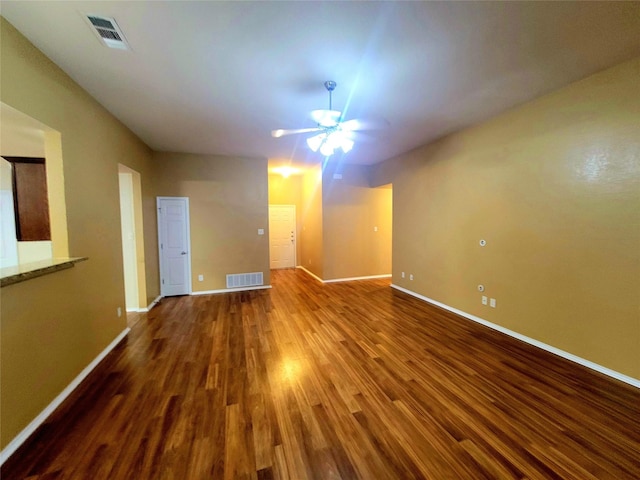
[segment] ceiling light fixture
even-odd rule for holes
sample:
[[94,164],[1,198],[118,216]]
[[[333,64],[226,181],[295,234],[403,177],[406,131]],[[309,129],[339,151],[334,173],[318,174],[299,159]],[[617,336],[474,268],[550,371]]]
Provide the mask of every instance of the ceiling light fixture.
[[344,153],[351,151],[354,146],[353,138],[357,135],[359,130],[369,130],[387,127],[389,123],[385,120],[366,120],[358,119],[344,120],[341,111],[333,110],[332,105],[332,93],[336,87],[336,81],[324,81],[324,85],[329,94],[329,110],[315,110],[311,112],[311,117],[316,123],[316,127],[292,129],[278,129],[270,131],[273,138],[279,138],[287,135],[320,132],[306,139],[307,144],[313,152],[319,152],[326,157],[333,155],[337,149],[341,149]]
[[302,173],[300,169],[288,166],[280,166],[282,167],[278,167],[271,169],[272,174],[273,173],[282,175],[283,178],[288,178],[292,175],[297,175],[301,173]]
[[336,82],[332,81],[327,81],[323,84],[329,93],[329,110],[316,110],[311,113],[313,119],[317,121],[318,126],[324,130],[323,132],[307,139],[307,144],[312,151],[318,152],[327,157],[333,155],[336,149],[341,148],[344,153],[348,152],[353,148],[354,142],[346,136],[345,132],[341,128],[340,121],[342,113],[332,109],[332,93],[336,86]]
[[312,151],[316,152],[320,151],[321,154],[325,156],[330,156],[334,154],[336,149],[340,148],[345,153],[349,152],[354,147],[354,142],[346,136],[344,132],[337,127],[335,129],[316,135],[307,139],[307,144]]

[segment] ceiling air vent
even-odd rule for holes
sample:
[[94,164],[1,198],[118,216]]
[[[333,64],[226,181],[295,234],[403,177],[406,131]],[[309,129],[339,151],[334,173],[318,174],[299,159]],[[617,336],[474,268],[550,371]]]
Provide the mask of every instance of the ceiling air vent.
[[130,48],[122,32],[113,18],[104,17],[95,15],[87,15],[86,17],[93,30],[102,42],[107,47],[126,50]]

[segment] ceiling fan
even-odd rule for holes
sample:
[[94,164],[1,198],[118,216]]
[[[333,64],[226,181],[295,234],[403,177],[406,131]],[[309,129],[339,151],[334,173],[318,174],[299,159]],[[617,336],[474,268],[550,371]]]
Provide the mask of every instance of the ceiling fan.
[[342,112],[332,109],[332,93],[337,85],[335,81],[330,80],[323,83],[329,94],[329,110],[315,110],[311,112],[311,117],[316,123],[317,127],[296,129],[278,129],[270,132],[273,137],[278,138],[286,135],[316,132],[321,132],[314,136],[307,138],[306,143],[315,152],[319,151],[325,156],[331,156],[339,147],[345,154],[353,148],[356,131],[378,129],[387,126],[387,121],[370,121],[355,119],[343,121]]

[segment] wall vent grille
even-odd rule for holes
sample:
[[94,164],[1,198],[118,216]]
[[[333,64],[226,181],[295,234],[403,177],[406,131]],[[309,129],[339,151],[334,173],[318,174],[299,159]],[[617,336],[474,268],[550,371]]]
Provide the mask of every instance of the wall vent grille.
[[254,272],[252,273],[230,274],[226,274],[226,288],[234,288],[256,286],[263,286],[263,272]]
[[106,47],[126,50],[130,48],[122,32],[113,18],[105,17],[94,15],[87,15],[86,18],[88,21],[94,32]]

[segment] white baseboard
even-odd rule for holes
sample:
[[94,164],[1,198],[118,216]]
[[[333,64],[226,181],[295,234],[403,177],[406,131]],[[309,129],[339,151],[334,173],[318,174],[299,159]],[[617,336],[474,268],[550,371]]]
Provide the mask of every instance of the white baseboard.
[[387,274],[366,276],[353,277],[343,278],[324,280],[319,277],[304,267],[302,266],[295,267],[304,271],[318,281],[322,283],[332,283],[352,281],[373,279],[384,278],[391,278],[392,276],[391,274]]
[[140,308],[136,310],[136,311],[140,313],[144,313],[148,312],[155,306],[159,303],[163,296],[159,295],[145,308]]
[[71,383],[24,428],[0,453],[0,466],[25,442],[46,419],[54,412],[91,372],[118,344],[129,332],[131,328],[126,328],[88,365],[75,377]]
[[586,367],[640,389],[640,380],[633,378],[570,353],[544,343],[478,317],[424,296],[417,293],[391,283],[391,287],[415,297],[419,299],[437,306],[463,317],[478,323],[534,346]]
[[384,278],[391,278],[392,274],[384,274],[380,275],[376,275],[366,276],[355,277],[341,278],[335,279],[323,280],[323,283],[331,283],[351,281],[364,280]]
[[318,281],[322,283],[324,283],[324,281],[319,277],[313,273],[302,266],[295,267],[302,270],[312,277]]
[[255,290],[268,289],[272,288],[271,285],[266,285],[262,286],[247,287],[229,288],[216,290],[200,291],[195,291],[190,294],[192,295],[204,295],[215,294],[236,292],[249,291]]

